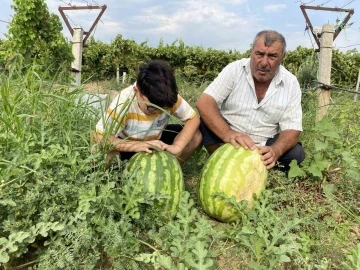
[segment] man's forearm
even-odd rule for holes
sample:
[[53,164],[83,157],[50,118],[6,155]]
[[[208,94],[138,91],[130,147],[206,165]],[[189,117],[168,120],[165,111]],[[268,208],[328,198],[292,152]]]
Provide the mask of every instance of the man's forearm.
[[223,139],[224,135],[225,134],[232,129],[230,127],[229,125],[222,116],[218,108],[214,99],[208,95],[206,94],[202,94],[198,100],[196,104],[196,106],[199,111],[202,120],[211,131],[220,138]]

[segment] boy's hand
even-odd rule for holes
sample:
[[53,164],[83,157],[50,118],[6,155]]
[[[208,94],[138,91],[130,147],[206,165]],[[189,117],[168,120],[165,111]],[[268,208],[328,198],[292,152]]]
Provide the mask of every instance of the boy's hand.
[[152,140],[148,141],[144,141],[136,143],[135,152],[143,152],[152,153],[153,150],[158,150],[156,151],[164,150],[166,146],[169,146],[163,142],[159,140]]
[[165,144],[165,148],[164,149],[172,154],[176,156],[180,156],[181,153],[183,149],[179,146],[175,144],[169,145]]

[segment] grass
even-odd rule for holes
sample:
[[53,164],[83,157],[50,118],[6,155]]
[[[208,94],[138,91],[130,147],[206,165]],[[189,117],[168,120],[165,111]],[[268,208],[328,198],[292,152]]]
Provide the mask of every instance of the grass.
[[[273,170],[269,172],[267,189],[252,210],[245,215],[241,221],[231,224],[223,224],[208,217],[202,210],[198,201],[197,190],[200,172],[209,155],[201,148],[184,164],[183,169],[187,194],[183,199],[178,218],[159,228],[153,227],[136,218],[136,213],[146,201],[136,185],[118,185],[125,181],[119,171],[105,170],[104,154],[91,152],[90,133],[97,120],[97,112],[83,104],[74,102],[83,91],[69,92],[69,88],[45,81],[30,68],[24,73],[14,70],[9,74],[1,74],[0,125],[0,253],[1,269],[116,269],[196,269],[359,269],[360,213],[360,180],[356,178],[356,173],[346,174],[348,166],[344,159],[344,151],[349,149],[357,162],[352,168],[359,169],[360,147],[359,106],[353,102],[351,94],[335,93],[328,114],[340,137],[332,142],[324,133],[314,131],[317,96],[315,91],[308,91],[303,93],[304,129],[301,140],[309,157],[316,155],[315,139],[330,141],[323,152],[333,167],[323,170],[325,179],[314,177],[308,170],[305,177],[287,178],[283,172]],[[180,94],[193,106],[208,83],[196,84],[178,79]]]

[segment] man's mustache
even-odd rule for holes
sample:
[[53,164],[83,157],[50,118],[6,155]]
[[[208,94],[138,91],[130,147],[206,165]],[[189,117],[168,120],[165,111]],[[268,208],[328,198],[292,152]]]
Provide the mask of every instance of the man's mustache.
[[271,70],[268,68],[256,68],[257,71],[265,72],[269,72]]

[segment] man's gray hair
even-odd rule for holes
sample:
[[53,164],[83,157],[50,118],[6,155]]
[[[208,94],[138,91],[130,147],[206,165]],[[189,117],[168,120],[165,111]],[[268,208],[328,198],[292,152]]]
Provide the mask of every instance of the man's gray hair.
[[268,47],[272,45],[273,43],[278,41],[281,43],[282,43],[283,54],[285,54],[286,50],[286,41],[283,35],[273,30],[262,30],[264,31],[260,31],[255,37],[252,45],[252,49],[254,48],[255,44],[260,37],[264,37],[264,45]]

